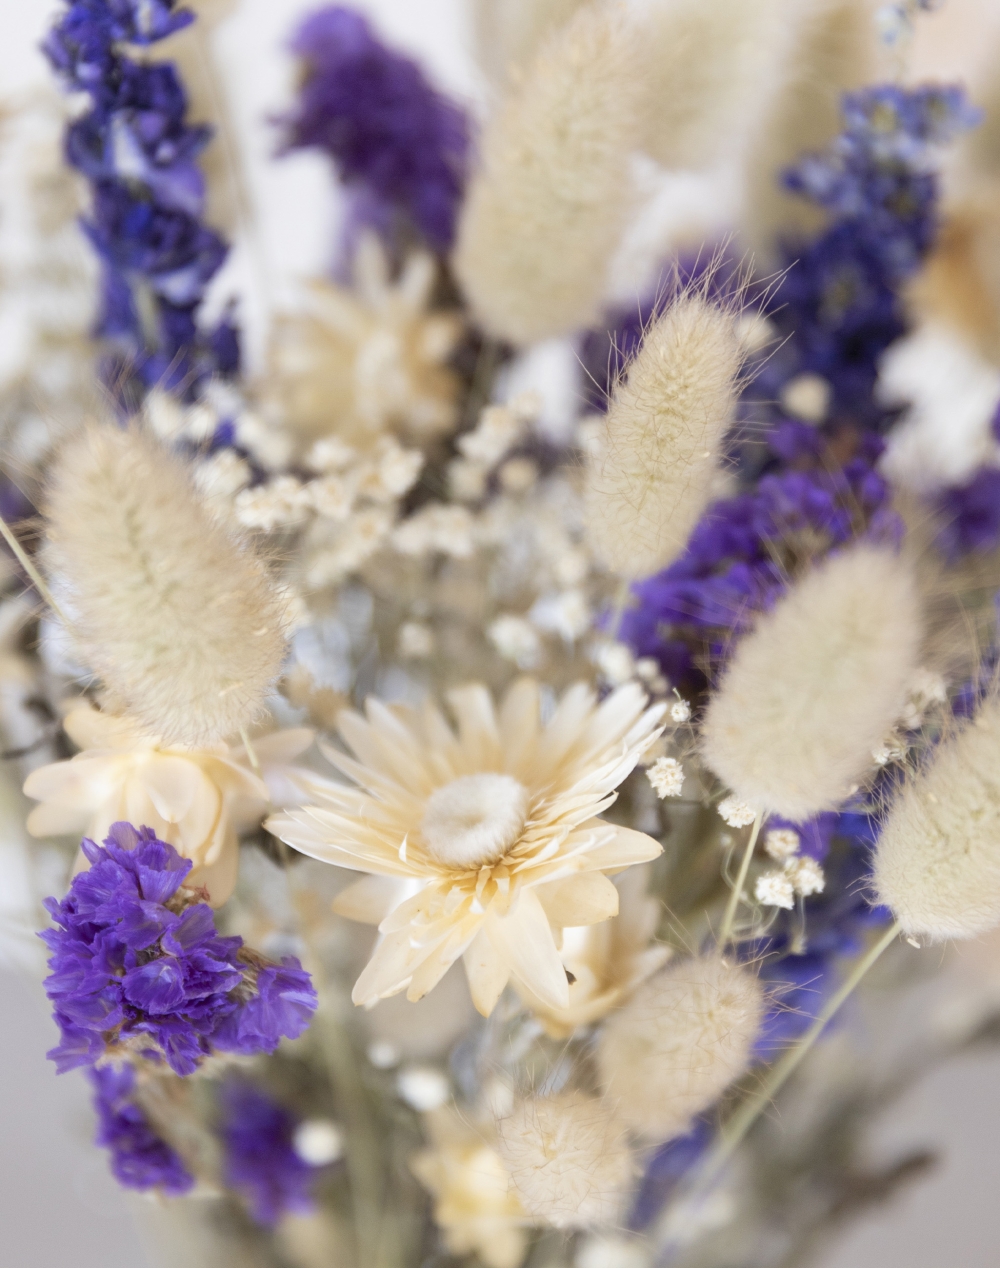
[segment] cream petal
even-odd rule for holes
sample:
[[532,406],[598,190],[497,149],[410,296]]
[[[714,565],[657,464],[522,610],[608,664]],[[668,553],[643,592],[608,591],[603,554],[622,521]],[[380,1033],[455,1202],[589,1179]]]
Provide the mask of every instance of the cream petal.
[[79,756],[71,760],[49,764],[32,771],[24,782],[23,791],[27,796],[40,801],[57,801],[66,806],[91,810],[103,801],[122,781],[129,764],[116,757],[91,758]]
[[239,859],[239,846],[235,834],[230,834],[224,840],[215,860],[200,866],[195,866],[189,874],[184,884],[189,888],[202,887],[208,891],[210,905],[215,908],[222,906],[232,894],[238,877]]
[[502,753],[496,716],[489,691],[482,684],[471,684],[448,692],[446,698],[458,724],[459,756],[462,772],[502,769]]
[[331,828],[324,827],[320,817],[323,813],[312,807],[271,816],[265,823],[265,827],[293,848],[315,859],[358,871],[373,872],[386,875],[409,876],[414,874],[414,869],[399,858],[398,849],[394,851],[382,848],[378,842],[354,843],[349,839],[342,845],[333,845]]
[[588,866],[612,873],[637,863],[648,862],[658,857],[662,852],[663,846],[654,839],[646,834],[617,825],[611,825],[598,821],[601,827],[614,827],[614,838],[610,841],[602,844],[587,854]]
[[566,1008],[569,1002],[568,981],[556,947],[549,921],[539,900],[532,889],[522,889],[505,916],[499,916],[491,909],[487,915],[485,929],[497,953],[509,966],[513,974],[549,1007]]
[[381,999],[398,993],[408,986],[416,967],[434,948],[425,948],[415,951],[405,930],[383,936],[379,941],[371,958],[358,978],[352,991],[352,1001],[358,1006],[371,1007]]
[[196,789],[194,798],[188,812],[179,822],[180,838],[185,844],[185,851],[188,857],[196,858],[196,851],[205,850],[204,863],[211,862],[216,853],[211,849],[211,838],[221,830],[233,831],[220,792],[209,780],[202,777]]
[[480,916],[473,921],[466,920],[451,930],[448,935],[433,951],[414,972],[407,990],[407,999],[411,1002],[418,1002],[437,984],[452,965],[464,952],[474,938],[484,918]]
[[[268,764],[286,764],[291,762],[309,748],[315,737],[315,732],[309,728],[286,728],[269,734],[252,738],[251,744],[262,767],[266,768]],[[249,760],[243,747],[231,749],[231,755],[236,761],[242,756],[245,760]]]
[[90,817],[90,811],[65,806],[57,802],[49,802],[34,807],[27,817],[26,824],[27,831],[33,836],[40,837],[81,832],[86,828]]
[[348,886],[333,901],[332,910],[337,914],[358,922],[377,925],[394,909],[409,896],[408,891],[411,883],[392,877],[377,875],[368,875]]
[[540,729],[540,691],[536,681],[529,678],[520,678],[513,683],[506,693],[500,709],[499,726],[506,767],[512,770],[519,769],[526,756],[534,750]]
[[601,872],[589,871],[535,887],[534,891],[552,924],[561,927],[572,927],[596,924],[617,915],[619,908],[619,892],[613,883]]
[[510,978],[510,969],[507,963],[496,951],[485,930],[481,929],[465,952],[463,959],[472,1000],[478,1012],[486,1018],[491,1014]]
[[122,718],[101,712],[88,702],[84,702],[68,712],[63,721],[63,729],[72,741],[82,750],[99,748],[137,747],[138,732],[134,725]]
[[155,753],[137,769],[137,776],[142,782],[150,799],[163,819],[173,822],[180,822],[188,813],[205,779],[199,767],[193,762],[180,757],[162,753]]

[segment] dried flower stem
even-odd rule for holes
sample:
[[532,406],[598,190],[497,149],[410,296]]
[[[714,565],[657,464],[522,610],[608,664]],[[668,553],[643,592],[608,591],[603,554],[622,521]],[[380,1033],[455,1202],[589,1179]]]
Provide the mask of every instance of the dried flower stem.
[[758,811],[751,829],[736,881],[731,892],[724,915],[718,938],[718,947],[724,948],[731,936],[737,910],[763,819],[763,811]]
[[40,572],[25,551],[4,519],[0,516],[0,532],[24,570],[44,600],[56,614],[68,630],[72,629],[71,623],[56,601]]

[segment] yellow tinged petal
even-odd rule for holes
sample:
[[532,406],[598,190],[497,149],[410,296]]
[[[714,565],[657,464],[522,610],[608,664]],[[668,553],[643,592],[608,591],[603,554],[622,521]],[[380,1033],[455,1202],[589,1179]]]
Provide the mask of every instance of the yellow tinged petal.
[[597,924],[618,914],[619,894],[615,885],[602,872],[590,871],[534,887],[534,891],[551,923],[560,927],[573,927]]
[[395,878],[378,875],[369,875],[350,885],[333,900],[332,909],[335,913],[357,922],[378,925],[407,895],[407,884]]
[[65,806],[57,802],[37,805],[27,817],[26,826],[27,830],[32,836],[39,837],[81,832],[87,827],[90,817],[90,811]]
[[187,815],[196,797],[202,790],[199,784],[208,783],[196,763],[168,754],[155,753],[139,767],[137,774],[155,808],[164,820],[178,823]]
[[485,930],[481,929],[465,953],[463,959],[472,1000],[478,1012],[486,1018],[490,1015],[510,979],[510,969],[506,962],[497,952]]
[[496,952],[509,966],[513,974],[549,1007],[566,1008],[569,1001],[568,981],[556,947],[551,927],[541,903],[532,889],[523,889],[505,916],[498,916],[492,910],[488,913],[485,928]]
[[599,846],[587,855],[588,866],[604,871],[613,873],[637,863],[648,862],[658,857],[662,852],[663,846],[649,835],[628,828],[601,823],[601,827],[614,827],[614,839]]

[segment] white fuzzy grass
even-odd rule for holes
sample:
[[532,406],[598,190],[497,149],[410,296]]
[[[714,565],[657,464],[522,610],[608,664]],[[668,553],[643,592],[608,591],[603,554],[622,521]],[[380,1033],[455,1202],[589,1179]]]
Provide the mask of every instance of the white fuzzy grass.
[[603,1102],[580,1091],[567,1091],[548,1098],[534,1097],[521,1101],[499,1125],[499,1149],[525,1211],[536,1218],[559,1228],[580,1228],[613,1222],[621,1215],[624,1193],[634,1173],[633,1157],[621,1129]]
[[609,1019],[600,1036],[596,1052],[598,1069],[607,1100],[637,1136],[661,1142],[685,1132],[693,1116],[712,1104],[732,1081],[745,1072],[764,1010],[764,996],[757,978],[751,971],[711,956],[677,962],[640,986],[630,1001]]
[[169,743],[201,745],[227,738],[252,720],[280,667],[284,652],[281,608],[262,563],[230,538],[204,508],[181,461],[145,434],[108,423],[91,425],[65,445],[54,465],[48,496],[48,566],[67,587],[77,643],[90,668],[101,677],[113,707],[127,712],[146,729]]
[[839,804],[871,765],[871,754],[900,715],[919,665],[924,615],[910,562],[890,549],[861,542],[824,561],[798,582],[737,646],[720,687],[708,705],[701,730],[705,762],[740,799],[761,810],[798,821]]
[[477,53],[480,61],[494,83],[500,85],[515,79],[535,54],[541,42],[552,32],[567,22],[587,0],[474,0],[473,13]]
[[648,330],[640,349],[612,394],[603,438],[588,461],[585,506],[588,540],[597,558],[620,576],[634,578],[654,573],[679,553],[710,498],[719,472],[723,441],[733,421],[743,354],[733,310],[711,304],[699,294],[688,294],[675,301]]
[[874,879],[879,901],[889,906],[907,934],[938,939],[974,937],[1000,926],[1000,703],[994,699],[981,707],[972,723],[941,743],[926,767],[907,783],[891,807],[879,839],[875,858]]
[[592,3],[551,35],[513,92],[486,127],[481,144],[481,169],[472,181],[462,211],[454,263],[457,274],[480,324],[491,334],[521,345],[584,327],[597,318],[605,290],[610,257],[622,233],[632,201],[628,156],[640,141],[639,102],[641,66],[634,24],[619,5]]

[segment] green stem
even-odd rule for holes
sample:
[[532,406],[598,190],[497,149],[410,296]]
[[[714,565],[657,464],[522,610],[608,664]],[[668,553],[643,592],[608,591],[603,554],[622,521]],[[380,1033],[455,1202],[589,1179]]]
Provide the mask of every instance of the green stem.
[[724,949],[731,936],[737,910],[763,819],[763,812],[758,812],[753,823],[738,875],[729,898],[718,937],[718,944],[720,951]]

